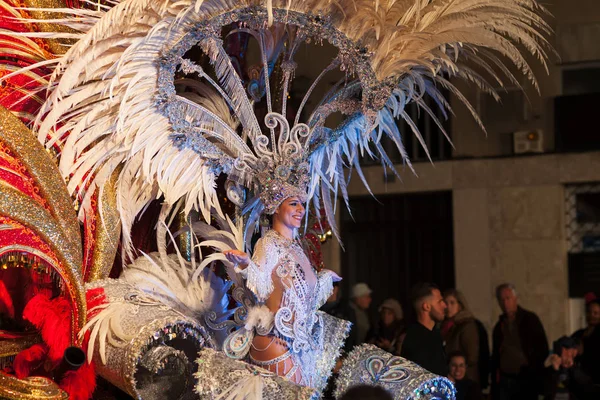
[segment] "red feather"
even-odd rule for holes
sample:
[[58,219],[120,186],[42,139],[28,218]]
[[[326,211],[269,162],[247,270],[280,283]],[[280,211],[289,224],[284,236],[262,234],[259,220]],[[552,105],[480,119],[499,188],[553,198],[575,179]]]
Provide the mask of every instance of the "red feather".
[[14,319],[14,308],[13,304],[12,299],[6,288],[5,284],[0,280],[0,313],[6,313],[12,319]]
[[23,311],[23,317],[35,325],[40,331],[42,338],[49,348],[48,356],[55,366],[59,364],[63,357],[64,352],[71,344],[71,327],[72,309],[68,300],[63,297],[58,297],[52,300],[49,299],[48,295],[40,293],[31,299]]
[[40,293],[31,298],[31,299],[27,304],[23,312],[23,318],[29,321],[39,330],[41,330],[45,321],[46,316],[45,312],[48,305],[50,301],[49,299],[49,295],[42,293]]
[[48,352],[48,348],[45,343],[40,343],[34,345],[29,348],[22,351],[17,354],[13,362],[13,368],[17,378],[22,379],[30,376],[32,372],[38,369],[44,362]]
[[[86,362],[83,366],[76,371],[68,371],[60,383],[60,387],[68,393],[71,400],[88,400],[92,395],[95,389],[96,384],[95,369],[94,363],[89,364]],[[89,311],[87,317],[91,318],[101,311],[93,308],[108,302],[103,288],[97,288],[86,291],[87,308]],[[84,352],[86,352],[90,331],[85,333],[84,339],[82,344]]]
[[[30,321],[41,333],[42,339],[48,344],[47,348],[44,344],[38,346],[43,346],[46,350],[42,353],[33,353],[30,355],[37,355],[42,362],[46,355],[57,366],[61,361],[65,350],[70,345],[71,333],[70,320],[72,316],[72,309],[69,302],[64,297],[60,297],[50,300],[48,295],[40,293],[32,298],[26,307],[23,313],[24,318]],[[60,387],[68,393],[71,400],[88,400],[94,392],[96,384],[94,363],[86,363],[76,371],[68,371],[60,381]],[[88,311],[107,302],[103,287],[87,291],[86,295]],[[29,373],[27,358],[28,353],[23,352],[19,366],[15,358],[15,369],[20,368],[18,373],[25,374]],[[89,332],[86,333],[84,340],[84,352],[87,347]],[[101,310],[93,310],[88,315],[89,319]],[[41,365],[38,361],[37,366]]]
[[59,386],[69,394],[69,400],[86,400],[90,399],[96,387],[95,370],[95,366],[93,362],[90,364],[86,363],[78,369],[79,370],[66,372]]

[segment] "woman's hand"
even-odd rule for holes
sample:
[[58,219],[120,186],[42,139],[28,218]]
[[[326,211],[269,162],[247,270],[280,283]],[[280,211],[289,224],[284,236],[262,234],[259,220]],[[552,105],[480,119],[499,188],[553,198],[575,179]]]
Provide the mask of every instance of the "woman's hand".
[[245,269],[248,265],[250,261],[250,257],[244,252],[237,250],[227,250],[222,252],[229,262],[233,263],[235,266],[239,266],[241,269]]

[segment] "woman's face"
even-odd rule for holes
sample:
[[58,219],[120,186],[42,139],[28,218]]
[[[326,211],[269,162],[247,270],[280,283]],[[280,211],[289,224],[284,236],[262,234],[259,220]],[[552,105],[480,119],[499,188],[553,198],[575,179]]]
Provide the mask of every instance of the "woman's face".
[[296,229],[300,227],[302,223],[305,213],[305,209],[301,201],[298,197],[291,197],[285,200],[284,200],[274,214],[274,218],[278,218],[285,226],[292,229]]
[[453,381],[459,381],[465,378],[466,370],[466,362],[464,357],[460,356],[454,356],[450,361],[449,365],[450,369],[450,376]]
[[457,313],[461,311],[461,307],[456,297],[449,295],[451,296],[446,296],[445,301],[447,305],[446,314],[448,318],[453,318]]
[[600,325],[600,305],[594,303],[589,305],[586,314],[586,320],[589,326],[596,326]]
[[391,309],[387,308],[382,308],[380,314],[381,320],[384,325],[384,326],[388,326],[392,324],[393,323],[395,319],[395,315],[393,311]]

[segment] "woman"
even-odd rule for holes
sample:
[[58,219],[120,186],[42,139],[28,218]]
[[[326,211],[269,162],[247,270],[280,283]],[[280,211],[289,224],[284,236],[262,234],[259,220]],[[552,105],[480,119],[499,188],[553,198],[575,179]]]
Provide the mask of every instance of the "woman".
[[582,346],[580,360],[582,370],[591,377],[595,384],[600,384],[600,299],[595,299],[587,303],[586,308],[586,317],[587,327],[574,333],[573,336],[581,341]]
[[447,303],[446,317],[441,330],[445,345],[446,355],[458,351],[465,355],[467,367],[466,376],[479,384],[479,372],[478,368],[479,356],[479,331],[474,317],[469,309],[465,298],[463,294],[457,290],[451,289],[444,293],[445,302]]
[[269,317],[265,317],[263,312],[261,323],[255,327],[256,333],[253,338],[249,353],[251,362],[287,378],[298,384],[313,387],[313,381],[318,378],[311,375],[315,361],[314,354],[323,348],[322,323],[316,312],[326,301],[332,291],[332,283],[340,278],[331,271],[324,270],[317,274],[296,239],[297,229],[301,226],[305,212],[303,204],[304,197],[300,194],[285,198],[275,209],[272,215],[272,228],[258,241],[252,259],[246,253],[236,250],[224,251],[226,258],[233,263],[247,280],[246,285],[255,295],[260,304],[266,306]]
[[456,400],[482,400],[482,394],[479,385],[474,381],[466,377],[467,365],[466,359],[464,354],[460,352],[456,352],[452,353],[449,353],[448,359],[449,363],[449,374],[448,378],[452,381],[456,389]]
[[400,303],[394,299],[390,298],[390,299],[385,300],[379,308],[380,316],[380,320],[377,328],[373,336],[370,341],[370,343],[374,344],[384,350],[396,355],[400,355],[401,347],[405,334],[405,325],[403,321],[403,312]]

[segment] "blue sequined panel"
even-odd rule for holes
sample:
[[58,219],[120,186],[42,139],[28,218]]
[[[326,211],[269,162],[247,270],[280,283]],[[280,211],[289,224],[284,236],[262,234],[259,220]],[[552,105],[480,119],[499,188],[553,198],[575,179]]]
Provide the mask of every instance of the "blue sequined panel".
[[455,400],[455,390],[453,384],[446,378],[433,374],[414,363],[401,357],[395,356],[372,345],[365,344],[357,347],[350,353],[343,365],[336,383],[336,398],[341,396],[346,390],[355,385],[376,385],[384,388],[397,400],[429,399],[434,400]]

